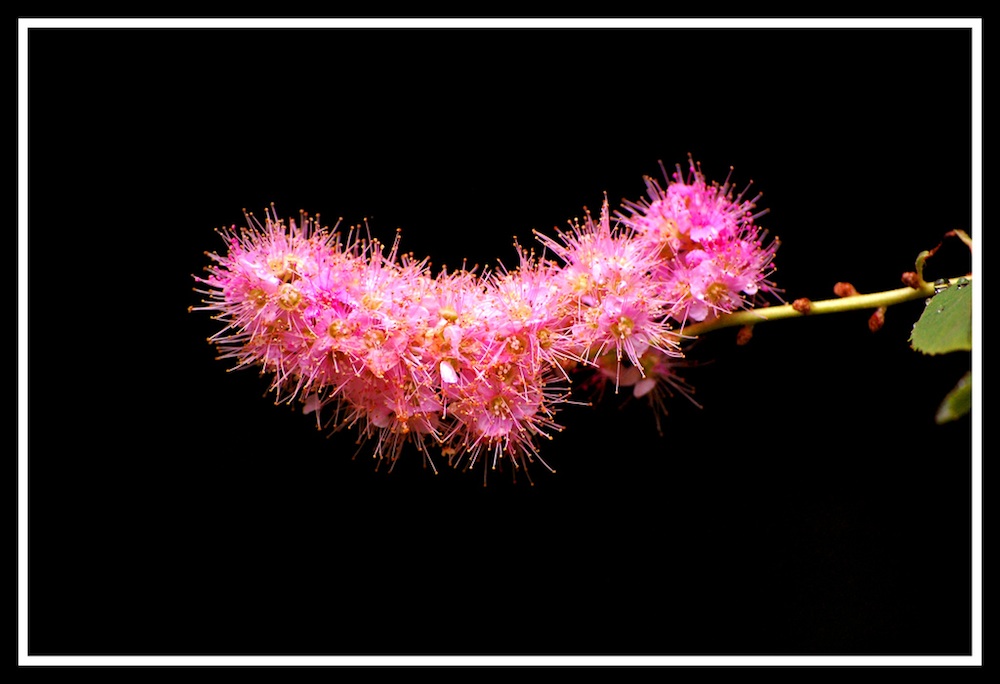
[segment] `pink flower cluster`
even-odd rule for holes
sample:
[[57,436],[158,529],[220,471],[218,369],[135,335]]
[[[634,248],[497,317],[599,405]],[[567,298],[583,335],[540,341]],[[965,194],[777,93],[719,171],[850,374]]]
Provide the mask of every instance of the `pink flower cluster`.
[[192,309],[212,312],[225,326],[209,339],[236,368],[254,367],[269,375],[278,402],[301,402],[320,427],[352,427],[374,445],[374,458],[394,466],[407,443],[414,444],[435,471],[434,447],[452,466],[495,468],[509,460],[516,472],[541,459],[537,443],[560,429],[554,414],[570,402],[574,377],[588,371],[590,383],[632,388],[632,394],[662,404],[664,392],[691,390],[675,373],[682,360],[683,325],[751,305],[758,294],[776,291],[768,279],[776,243],[766,245],[752,213],[757,198],[734,197],[729,184],[709,184],[692,161],[686,179],[679,168],[666,188],[647,178],[648,200],[624,204],[613,220],[606,197],[597,220],[588,212],[554,237],[537,234],[546,255],[540,258],[518,246],[518,267],[480,275],[467,271],[431,273],[427,264],[399,251],[399,234],[390,249],[351,230],[346,238],[305,214],[285,224],[271,208],[262,224],[249,213],[246,228],[220,231],[228,247],[225,254],[212,253],[206,277],[195,277],[203,305]]

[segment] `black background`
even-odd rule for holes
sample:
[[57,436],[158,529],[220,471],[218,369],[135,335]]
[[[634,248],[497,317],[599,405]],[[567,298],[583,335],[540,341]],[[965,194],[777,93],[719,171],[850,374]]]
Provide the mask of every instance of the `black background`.
[[[731,330],[706,335],[687,374],[704,409],[676,398],[659,437],[648,410],[609,403],[560,414],[566,428],[542,452],[557,474],[535,468],[534,482],[445,469],[435,477],[412,451],[393,473],[380,472],[347,432],[328,437],[308,418],[265,397],[267,382],[252,371],[229,373],[205,339],[218,329],[208,314],[187,311],[199,301],[192,278],[223,245],[214,230],[274,204],[284,218],[304,209],[345,225],[368,219],[374,235],[389,241],[401,227],[404,247],[439,264],[514,262],[513,235],[525,243],[602,201],[641,198],[643,181],[694,155],[710,179],[754,183],[770,213],[759,221],[782,240],[775,277],[788,298],[830,298],[835,281],[850,281],[862,292],[900,287],[899,275],[952,228],[971,230],[971,33],[964,30],[34,30],[29,31],[30,654],[969,654],[971,647],[971,420],[935,426],[934,408],[970,364],[970,356],[923,357],[907,347],[920,302],[892,307],[879,334],[868,332],[866,311],[761,325],[750,345],[737,347]],[[956,275],[970,267],[967,250],[947,248],[929,265],[929,275]]]

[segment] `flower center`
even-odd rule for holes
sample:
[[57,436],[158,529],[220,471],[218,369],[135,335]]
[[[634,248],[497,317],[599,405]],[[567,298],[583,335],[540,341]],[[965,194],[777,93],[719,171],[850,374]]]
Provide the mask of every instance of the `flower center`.
[[713,303],[722,300],[726,295],[728,288],[724,283],[718,282],[713,282],[706,290],[706,299]]
[[292,311],[297,308],[301,301],[301,293],[293,285],[286,283],[279,288],[277,302],[280,307],[287,311]]
[[492,414],[497,417],[503,417],[509,413],[509,408],[507,402],[503,397],[498,395],[489,401],[489,409]]
[[246,299],[258,308],[262,308],[267,302],[267,294],[260,288],[253,288],[247,292]]
[[334,320],[329,326],[327,332],[329,336],[335,338],[347,336],[349,333],[348,325],[342,320]]
[[635,325],[632,319],[623,315],[609,327],[613,335],[620,338],[624,338],[630,336],[632,333]]
[[298,278],[297,267],[299,262],[298,258],[293,255],[285,255],[287,256],[271,258],[268,262],[268,267],[279,279],[286,283],[290,282]]

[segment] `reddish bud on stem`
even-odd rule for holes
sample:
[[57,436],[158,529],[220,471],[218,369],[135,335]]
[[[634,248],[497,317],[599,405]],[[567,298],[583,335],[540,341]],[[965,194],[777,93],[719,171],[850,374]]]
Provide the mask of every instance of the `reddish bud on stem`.
[[878,332],[883,327],[885,320],[886,307],[882,306],[875,310],[869,319],[868,324],[872,333]]
[[901,279],[903,284],[914,289],[919,289],[921,286],[921,277],[915,272],[913,271],[903,272]]
[[792,301],[792,308],[796,311],[802,314],[810,314],[812,307],[812,302],[807,298],[800,298]]
[[737,334],[736,343],[740,346],[746,345],[751,341],[753,334],[753,325],[747,325],[740,328]]
[[859,293],[851,283],[845,282],[837,282],[834,287],[833,290],[836,295],[840,297],[849,297],[858,295]]

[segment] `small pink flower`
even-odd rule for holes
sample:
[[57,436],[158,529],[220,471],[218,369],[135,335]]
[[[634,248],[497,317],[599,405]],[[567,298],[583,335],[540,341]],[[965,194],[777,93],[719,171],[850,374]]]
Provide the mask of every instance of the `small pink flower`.
[[566,264],[557,278],[564,295],[572,302],[569,312],[572,316],[570,331],[580,350],[577,355],[583,362],[592,363],[610,349],[614,349],[617,361],[625,359],[635,365],[647,348],[653,347],[667,354],[676,353],[676,338],[666,321],[674,304],[660,296],[658,284],[649,275],[658,265],[658,257],[645,248],[627,229],[611,226],[608,204],[605,198],[599,220],[595,222],[589,211],[585,213],[584,222],[573,222],[569,232],[560,232],[558,241],[542,235],[539,239]]
[[622,221],[650,244],[669,248],[669,252],[675,254],[685,251],[693,245],[738,232],[765,212],[753,213],[760,195],[747,199],[748,186],[736,196],[728,176],[724,184],[708,183],[699,166],[689,157],[688,173],[686,178],[678,164],[665,191],[657,180],[647,177],[646,182],[648,198],[636,202],[626,201],[624,207],[630,214],[618,214]]
[[198,309],[212,312],[226,326],[209,340],[219,346],[220,358],[237,360],[237,367],[260,366],[274,374],[273,389],[281,395],[283,390],[296,386],[299,357],[312,343],[310,325],[304,313],[311,307],[309,279],[320,267],[320,263],[330,248],[331,236],[328,229],[319,227],[313,218],[302,214],[300,227],[294,220],[287,226],[268,212],[264,226],[248,213],[250,229],[237,232],[235,228],[220,231],[229,248],[227,255],[210,254],[214,264],[207,269],[208,277],[196,277],[196,281],[209,288],[197,291],[208,297]]

